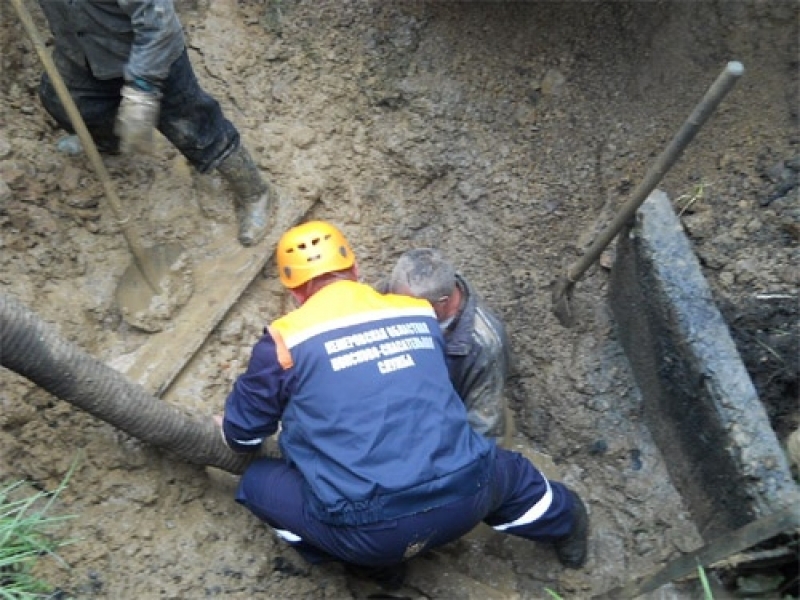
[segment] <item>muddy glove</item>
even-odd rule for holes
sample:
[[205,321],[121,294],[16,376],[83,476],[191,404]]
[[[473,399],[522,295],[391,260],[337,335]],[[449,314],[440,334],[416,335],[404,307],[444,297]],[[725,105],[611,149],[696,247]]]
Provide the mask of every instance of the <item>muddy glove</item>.
[[118,110],[114,133],[120,138],[120,149],[122,153],[143,152],[151,152],[153,144],[153,134],[158,121],[161,94],[157,91],[145,91],[130,84],[125,84],[122,89],[122,100]]

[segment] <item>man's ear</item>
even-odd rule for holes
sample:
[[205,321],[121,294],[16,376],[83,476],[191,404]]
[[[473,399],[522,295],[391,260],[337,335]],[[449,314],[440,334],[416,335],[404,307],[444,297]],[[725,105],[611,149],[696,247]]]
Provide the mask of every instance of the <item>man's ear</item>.
[[288,290],[298,305],[302,305],[306,298],[304,294],[300,291],[303,286],[296,288],[290,288]]
[[357,261],[354,261],[354,263],[352,267],[354,277],[356,281],[359,281],[359,270]]

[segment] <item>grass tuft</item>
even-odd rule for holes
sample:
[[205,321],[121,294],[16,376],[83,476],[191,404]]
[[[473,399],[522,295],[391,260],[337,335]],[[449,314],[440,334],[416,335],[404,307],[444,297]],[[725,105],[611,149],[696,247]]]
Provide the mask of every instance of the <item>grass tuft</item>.
[[702,586],[703,592],[703,600],[713,600],[713,595],[709,581],[707,576],[705,570],[701,564],[698,564],[698,575]]
[[49,588],[47,583],[39,580],[31,574],[32,567],[41,556],[47,555],[54,556],[57,549],[72,542],[52,539],[48,534],[56,525],[74,516],[47,516],[59,494],[65,487],[72,472],[72,468],[57,489],[52,492],[41,491],[25,494],[22,489],[25,482],[21,481],[9,484],[0,489],[0,600],[29,600],[46,597],[46,593]]

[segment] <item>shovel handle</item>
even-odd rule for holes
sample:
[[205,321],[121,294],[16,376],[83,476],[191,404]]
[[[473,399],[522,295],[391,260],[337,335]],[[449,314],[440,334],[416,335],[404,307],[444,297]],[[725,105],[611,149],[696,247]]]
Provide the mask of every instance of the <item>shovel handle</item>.
[[608,245],[631,218],[677,160],[696,134],[744,72],[744,66],[739,61],[731,61],[726,66],[665,149],[650,168],[641,182],[634,191],[631,198],[625,203],[612,222],[596,239],[584,255],[567,270],[565,288],[573,286],[597,259]]
[[21,0],[10,0],[53,85],[61,102],[64,107],[88,157],[102,184],[115,218],[119,224],[137,266],[154,292],[161,293],[156,276],[152,273],[148,262],[145,258],[142,244],[131,228],[130,220],[124,213],[108,172],[80,113],[40,36],[31,16]]

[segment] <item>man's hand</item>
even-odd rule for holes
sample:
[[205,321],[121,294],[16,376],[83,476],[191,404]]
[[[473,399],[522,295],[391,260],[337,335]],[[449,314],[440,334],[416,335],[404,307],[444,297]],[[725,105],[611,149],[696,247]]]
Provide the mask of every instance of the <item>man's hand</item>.
[[226,446],[228,445],[227,439],[226,439],[223,427],[224,415],[215,414],[211,417],[214,423],[221,435],[222,439]]
[[122,100],[118,110],[114,133],[120,138],[120,149],[122,153],[143,152],[151,152],[153,144],[153,133],[158,121],[160,102],[160,94],[156,92],[149,92],[138,89],[130,84],[125,84],[122,89]]

